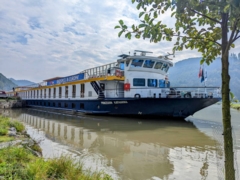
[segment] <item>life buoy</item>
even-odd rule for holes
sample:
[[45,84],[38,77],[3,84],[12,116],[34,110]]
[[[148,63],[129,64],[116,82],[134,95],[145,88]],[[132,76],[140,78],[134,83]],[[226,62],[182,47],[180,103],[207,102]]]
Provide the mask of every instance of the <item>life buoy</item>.
[[125,83],[124,86],[124,90],[126,91],[130,91],[130,83]]
[[141,98],[141,95],[139,94],[135,94],[134,97],[137,98]]

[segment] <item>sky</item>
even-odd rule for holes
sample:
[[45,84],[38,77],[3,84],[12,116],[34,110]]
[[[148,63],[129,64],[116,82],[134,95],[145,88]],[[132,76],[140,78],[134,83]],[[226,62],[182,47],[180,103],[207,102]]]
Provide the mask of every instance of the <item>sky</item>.
[[[119,29],[113,29],[121,18],[127,25],[138,24],[139,20],[138,16],[139,12],[136,8],[136,4],[132,4],[130,0],[122,0],[120,1],[112,0],[39,0],[35,1],[31,0],[12,0],[8,1],[0,0],[0,73],[9,78],[13,78],[17,80],[24,79],[36,82],[41,82],[46,79],[58,76],[66,76],[78,73],[86,69],[110,63],[116,61],[118,55],[132,53],[136,50],[141,50],[152,51],[154,56],[164,55],[168,52],[172,53],[173,42],[167,42],[151,43],[147,40],[133,38],[129,40],[123,37],[118,38]],[[178,52],[173,62],[192,57],[200,57],[201,55],[197,51],[185,50],[182,52]],[[168,13],[161,16],[162,21],[170,26],[174,24],[174,19],[169,18],[170,14]],[[239,50],[240,46],[236,46]]]

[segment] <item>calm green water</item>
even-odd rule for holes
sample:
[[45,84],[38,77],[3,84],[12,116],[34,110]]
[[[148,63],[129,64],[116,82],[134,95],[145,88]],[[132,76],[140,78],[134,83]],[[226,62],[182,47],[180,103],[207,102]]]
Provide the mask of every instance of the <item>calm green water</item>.
[[[5,110],[2,113],[25,123],[29,134],[39,142],[43,150],[43,157],[50,158],[63,154],[67,154],[73,156],[77,160],[84,162],[84,167],[99,171],[103,170],[109,174],[115,179],[133,180],[160,179],[178,179],[182,180],[191,179],[205,179],[214,180],[223,179],[223,161],[221,114],[221,105],[214,105],[197,113],[192,117],[187,118],[187,120],[149,119],[123,118],[99,116],[86,116],[76,117],[50,113],[31,109],[15,110]],[[235,152],[236,162],[240,165],[240,122],[240,111],[232,110],[232,120],[234,131]],[[236,163],[237,172],[238,174],[238,168]]]

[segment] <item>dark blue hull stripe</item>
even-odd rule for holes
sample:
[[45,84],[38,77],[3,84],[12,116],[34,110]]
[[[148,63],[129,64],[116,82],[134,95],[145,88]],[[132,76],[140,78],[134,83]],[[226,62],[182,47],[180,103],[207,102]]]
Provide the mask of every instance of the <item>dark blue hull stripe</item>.
[[220,98],[142,98],[138,99],[134,98],[123,98],[119,99],[107,99],[101,100],[97,99],[93,100],[26,100],[27,106],[32,107],[41,107],[54,109],[58,110],[71,111],[81,112],[87,114],[98,114],[121,115],[140,115],[138,116],[145,115],[163,116],[176,117],[186,117],[192,115],[196,112],[217,102],[221,100]]

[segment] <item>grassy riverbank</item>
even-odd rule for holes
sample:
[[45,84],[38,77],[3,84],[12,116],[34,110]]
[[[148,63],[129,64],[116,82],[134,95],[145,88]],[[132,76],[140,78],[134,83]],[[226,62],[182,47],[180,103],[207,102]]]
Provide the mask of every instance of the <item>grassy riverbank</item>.
[[[42,151],[32,145],[31,147],[23,144],[15,144],[17,145],[5,147],[0,150],[0,179],[37,179],[35,180],[49,179],[50,180],[57,179],[96,180],[111,180],[112,178],[108,175],[102,172],[97,172],[93,173],[89,171],[83,170],[82,163],[74,161],[71,157],[63,157],[52,159],[46,160],[41,157],[36,157],[35,150]],[[0,116],[0,143],[12,142],[18,140],[24,139],[24,136],[22,134],[24,131],[24,126],[19,122],[10,120],[7,118]],[[9,136],[9,128],[14,128],[18,131],[16,136]]]
[[231,107],[235,109],[240,110],[240,103],[231,103]]

